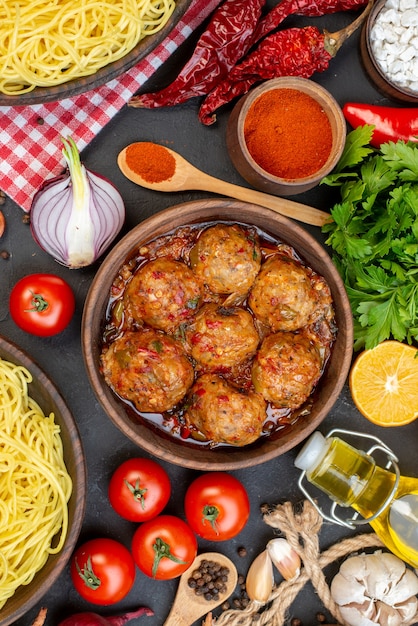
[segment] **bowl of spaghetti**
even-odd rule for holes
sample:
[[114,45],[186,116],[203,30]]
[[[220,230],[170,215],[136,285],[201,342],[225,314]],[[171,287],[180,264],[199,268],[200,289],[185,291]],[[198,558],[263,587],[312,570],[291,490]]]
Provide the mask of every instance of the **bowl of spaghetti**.
[[54,101],[74,96],[100,86],[124,73],[149,54],[171,31],[191,4],[191,0],[114,0],[104,3],[99,0],[62,0],[58,3],[45,0],[19,0],[0,5],[0,55],[1,61],[0,84],[0,106],[28,105]]
[[40,600],[59,576],[66,565],[76,544],[84,515],[86,492],[86,472],[82,446],[76,424],[62,397],[51,381],[29,356],[12,343],[0,336],[0,446],[2,461],[0,480],[1,521],[0,526],[0,551],[2,555],[2,583],[0,587],[0,626],[6,626],[15,622]]

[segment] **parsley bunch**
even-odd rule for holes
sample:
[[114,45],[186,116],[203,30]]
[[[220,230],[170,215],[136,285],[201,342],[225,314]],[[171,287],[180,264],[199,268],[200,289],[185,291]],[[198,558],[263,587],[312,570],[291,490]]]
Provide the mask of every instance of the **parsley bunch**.
[[374,126],[365,125],[358,127],[348,134],[345,149],[337,166],[331,174],[322,180],[323,184],[340,187],[341,201],[330,210],[333,220],[322,228],[328,236],[326,242],[333,250],[333,260],[344,282],[353,312],[355,350],[363,348],[369,349],[390,338],[411,343],[418,340],[418,143],[398,141],[385,143],[377,150],[369,145]]

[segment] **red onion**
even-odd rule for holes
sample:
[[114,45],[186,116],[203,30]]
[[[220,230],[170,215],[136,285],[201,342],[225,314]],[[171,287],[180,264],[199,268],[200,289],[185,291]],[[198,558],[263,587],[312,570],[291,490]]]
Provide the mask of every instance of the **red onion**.
[[146,607],[140,607],[138,610],[117,616],[109,617],[104,617],[92,612],[87,612],[76,614],[65,619],[64,621],[60,622],[58,626],[122,626],[132,619],[139,617],[143,615],[150,616],[154,615],[154,612],[150,609]]
[[112,183],[102,176],[88,170],[81,164],[80,155],[72,138],[62,139],[65,147],[62,152],[68,165],[67,172],[44,183],[34,196],[30,212],[32,234],[37,243],[58,262],[72,269],[80,268],[90,265],[103,254],[122,228],[125,217],[125,209],[122,197]]

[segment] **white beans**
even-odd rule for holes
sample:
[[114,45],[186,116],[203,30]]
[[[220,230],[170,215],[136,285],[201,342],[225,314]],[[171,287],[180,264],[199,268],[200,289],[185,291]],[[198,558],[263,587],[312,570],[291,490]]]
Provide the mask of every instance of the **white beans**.
[[382,71],[390,81],[399,87],[414,92],[418,92],[418,0],[387,0],[382,9],[378,14],[371,30],[371,46],[377,63]]

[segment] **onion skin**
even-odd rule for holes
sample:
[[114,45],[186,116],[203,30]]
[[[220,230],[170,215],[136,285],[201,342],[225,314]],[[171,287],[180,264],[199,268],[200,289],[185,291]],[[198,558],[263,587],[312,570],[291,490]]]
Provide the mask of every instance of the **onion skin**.
[[57,626],[122,626],[131,620],[143,616],[151,616],[155,613],[150,609],[146,607],[140,607],[138,610],[117,616],[105,617],[92,612],[86,612],[75,614],[66,618],[65,620],[60,622]]
[[44,182],[35,194],[30,211],[32,236],[38,244],[59,263],[71,269],[76,269],[89,266],[103,254],[121,230],[125,219],[125,209],[123,200],[115,186],[105,177],[87,170],[82,164],[74,142],[71,138],[63,141],[65,146],[63,153],[67,161],[68,167],[66,173]]

